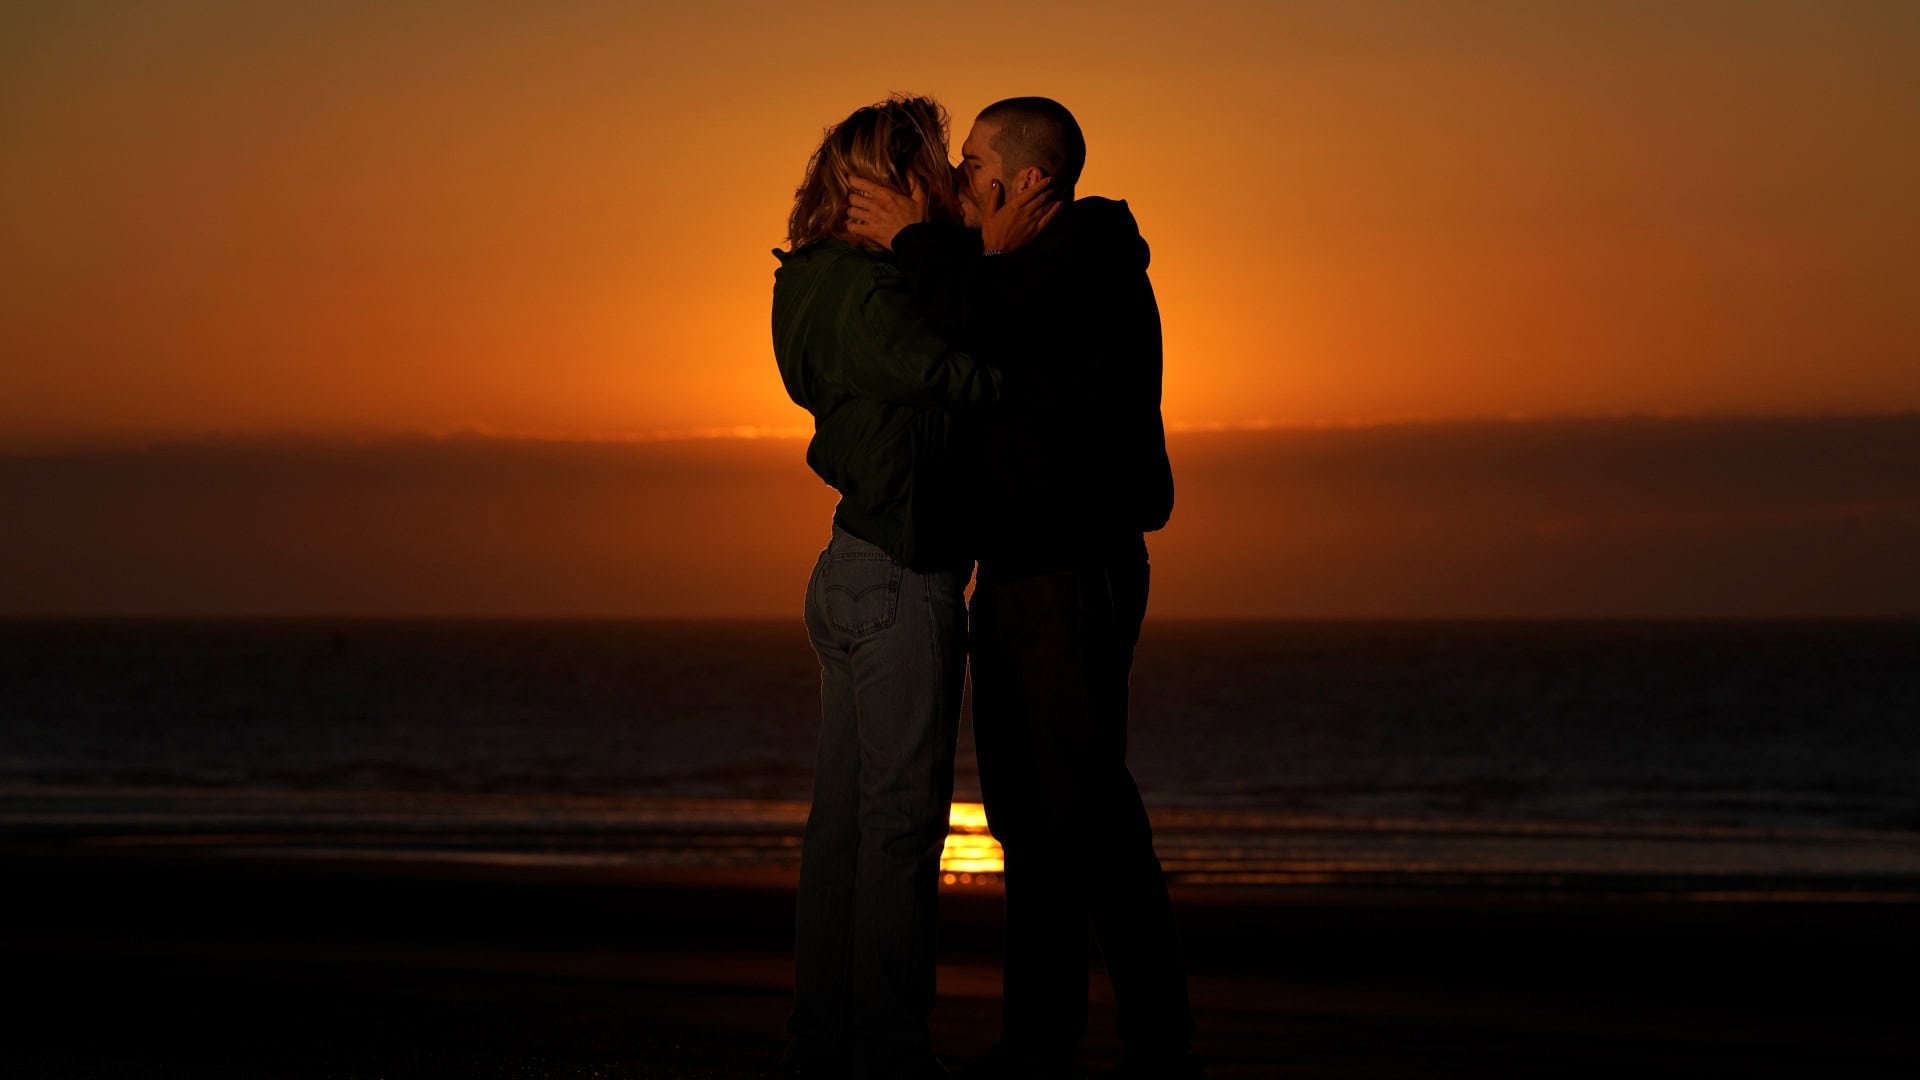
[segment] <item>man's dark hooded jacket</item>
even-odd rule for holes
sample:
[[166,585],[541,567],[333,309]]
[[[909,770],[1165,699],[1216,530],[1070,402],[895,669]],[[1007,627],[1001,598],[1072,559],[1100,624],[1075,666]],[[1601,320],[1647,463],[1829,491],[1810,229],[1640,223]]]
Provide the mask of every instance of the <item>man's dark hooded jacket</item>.
[[925,224],[906,227],[894,240],[895,257],[913,280],[923,309],[964,327],[963,342],[1018,383],[1019,389],[988,410],[985,449],[971,500],[982,582],[1145,557],[1144,533],[1164,527],[1172,511],[1173,485],[1161,414],[1162,352],[1160,319],[1147,271],[1150,253],[1126,202],[1090,197],[1071,202],[1030,244],[1006,254],[981,255],[977,233]]

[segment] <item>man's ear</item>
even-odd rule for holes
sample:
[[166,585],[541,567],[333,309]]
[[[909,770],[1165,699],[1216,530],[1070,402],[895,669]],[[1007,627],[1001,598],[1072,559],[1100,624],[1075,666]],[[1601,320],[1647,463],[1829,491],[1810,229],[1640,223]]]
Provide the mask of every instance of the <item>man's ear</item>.
[[1020,171],[1012,190],[1017,192],[1026,190],[1045,178],[1045,173],[1037,166],[1030,166]]

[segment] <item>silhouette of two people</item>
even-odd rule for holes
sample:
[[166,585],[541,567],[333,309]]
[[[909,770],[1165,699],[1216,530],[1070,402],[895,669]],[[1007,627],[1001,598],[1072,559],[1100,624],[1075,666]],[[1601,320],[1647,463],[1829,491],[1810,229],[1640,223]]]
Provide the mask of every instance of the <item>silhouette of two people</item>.
[[1098,937],[1117,999],[1123,1076],[1196,1076],[1186,980],[1166,884],[1142,799],[1126,762],[1129,676],[1149,597],[1148,533],[1167,523],[1174,497],[1160,409],[1161,335],[1145,243],[1125,202],[1075,195],[1086,146],[1068,110],[1046,98],[1011,98],[982,110],[949,172],[945,112],[928,98],[896,98],[857,111],[827,133],[797,194],[774,291],[774,349],[789,394],[817,420],[807,461],[842,496],[808,587],[806,625],[822,667],[822,726],[796,915],[796,996],[785,1063],[790,1075],[945,1076],[929,1042],[938,859],[946,830],[962,682],[970,658],[976,745],[988,825],[1005,852],[1006,918],[1002,1038],[969,1076],[1068,1076],[1087,1023],[1090,930]]

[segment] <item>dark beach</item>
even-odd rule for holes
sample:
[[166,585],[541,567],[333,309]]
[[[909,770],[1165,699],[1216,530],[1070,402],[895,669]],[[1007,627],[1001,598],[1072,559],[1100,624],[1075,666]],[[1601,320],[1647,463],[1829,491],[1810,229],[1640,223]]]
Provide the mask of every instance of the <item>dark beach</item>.
[[[774,1075],[789,987],[791,874],[432,862],[393,858],[217,857],[119,850],[14,832],[6,844],[8,926],[0,948],[16,997],[0,1052],[0,1075],[28,1078],[764,1077]],[[1909,900],[1853,896],[1741,899],[1511,890],[1254,888],[1182,885],[1176,889],[1202,1040],[1214,1077],[1764,1076],[1908,1077],[1920,1070],[1920,1038],[1908,993],[1886,990],[1875,973],[1891,973],[1898,988],[1920,958],[1920,908]],[[996,1036],[998,887],[973,885],[944,892],[936,1042],[953,1063],[981,1052]],[[1083,1057],[1091,1076],[1115,1060],[1111,1003],[1096,972],[1094,1017]]]
[[[0,1079],[773,1077],[791,991],[791,907],[818,717],[818,663],[792,625],[623,622],[14,622],[0,627],[0,857],[5,867],[0,959],[15,993],[0,1042]],[[1213,1077],[1909,1077],[1920,1075],[1920,1030],[1906,983],[1920,956],[1920,787],[1916,787],[1919,623],[1876,624],[1151,624],[1135,677],[1130,747],[1179,908],[1204,1054]],[[943,890],[937,1048],[959,1065],[997,1037],[1000,893],[991,878]],[[1115,1062],[1112,1004],[1100,974],[1083,1058],[1091,1077]],[[956,797],[979,797],[965,730]]]

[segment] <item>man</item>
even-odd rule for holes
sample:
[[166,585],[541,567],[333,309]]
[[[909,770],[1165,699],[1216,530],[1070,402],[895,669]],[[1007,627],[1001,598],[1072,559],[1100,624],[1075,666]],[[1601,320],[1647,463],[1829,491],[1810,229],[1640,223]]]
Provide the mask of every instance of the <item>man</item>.
[[1026,97],[998,102],[980,113],[962,148],[958,180],[968,227],[1009,199],[1027,200],[1049,185],[1061,208],[1026,248],[1001,254],[928,223],[914,200],[863,182],[849,205],[854,231],[888,245],[931,303],[951,303],[972,347],[1025,380],[1028,390],[990,410],[976,503],[979,552],[970,623],[975,735],[988,825],[1005,850],[1006,926],[1003,1033],[979,1076],[1068,1077],[1087,1019],[1089,923],[1100,940],[1117,998],[1123,1077],[1196,1077],[1185,975],[1166,886],[1140,795],[1125,762],[1128,676],[1147,602],[1149,571],[1144,534],[1166,524],[1174,498],[1160,411],[1162,360],[1159,315],[1147,273],[1148,249],[1125,202],[1074,195],[1085,158],[1085,141],[1071,113],[1050,98]]

